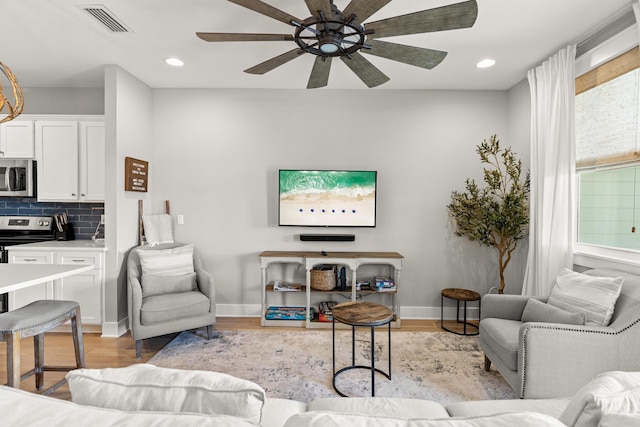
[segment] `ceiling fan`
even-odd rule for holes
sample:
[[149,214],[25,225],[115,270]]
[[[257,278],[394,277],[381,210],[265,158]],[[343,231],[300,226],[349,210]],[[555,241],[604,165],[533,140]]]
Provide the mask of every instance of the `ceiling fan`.
[[316,55],[307,88],[318,88],[327,86],[332,58],[339,57],[370,89],[386,82],[390,79],[359,53],[365,53],[431,70],[444,59],[448,52],[386,42],[377,39],[396,36],[468,28],[474,25],[478,13],[477,0],[472,0],[367,23],[363,22],[392,0],[352,0],[342,12],[331,0],[304,0],[312,16],[302,20],[259,0],[227,0],[294,27],[295,34],[222,33],[196,32],[197,37],[209,42],[254,41],[292,41],[298,44],[296,48],[245,70],[252,74],[264,74],[306,53]]

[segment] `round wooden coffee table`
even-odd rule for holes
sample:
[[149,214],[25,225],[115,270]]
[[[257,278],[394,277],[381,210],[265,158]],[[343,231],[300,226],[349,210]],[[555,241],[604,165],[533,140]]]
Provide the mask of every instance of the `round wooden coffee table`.
[[[375,372],[379,372],[387,378],[391,380],[391,322],[393,318],[393,313],[391,309],[383,305],[369,302],[346,302],[333,307],[332,312],[333,320],[332,324],[333,376],[332,384],[334,389],[340,396],[348,397],[336,387],[336,377],[343,372],[353,369],[371,369],[371,396],[375,396]],[[351,366],[344,367],[336,372],[336,362],[335,325],[335,321],[352,326],[352,361]],[[364,365],[356,365],[355,360],[355,327],[370,327],[371,333],[370,343],[371,347],[371,353],[370,366]],[[375,367],[375,326],[388,325],[388,353],[389,361],[388,372],[385,372]]]
[[[458,288],[446,288],[441,291],[441,328],[447,331],[460,335],[478,335],[479,331],[478,325],[471,323],[467,321],[467,302],[472,301],[480,301],[481,295],[474,291]],[[456,301],[457,306],[456,313],[456,321],[463,324],[463,331],[462,333],[449,329],[444,326],[444,299],[445,297]],[[464,304],[463,313],[463,321],[460,321],[460,304],[461,300]],[[467,325],[476,329],[476,333],[467,333]],[[477,308],[480,312],[480,303]]]

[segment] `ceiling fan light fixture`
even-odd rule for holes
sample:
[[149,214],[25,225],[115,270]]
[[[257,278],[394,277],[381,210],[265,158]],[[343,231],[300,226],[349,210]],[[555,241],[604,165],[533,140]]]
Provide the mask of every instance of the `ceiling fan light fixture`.
[[319,44],[319,48],[321,52],[328,54],[332,54],[338,52],[340,48],[342,40],[340,36],[336,34],[328,34],[320,37]]
[[483,60],[482,60],[476,64],[476,67],[479,68],[483,69],[484,68],[489,68],[495,65],[496,61],[492,59],[485,59]]
[[324,53],[331,54],[336,52],[339,50],[339,46],[336,45],[332,43],[325,43],[320,45],[320,50]]
[[172,57],[168,57],[170,58],[165,58],[164,61],[167,64],[176,67],[182,67],[184,64],[184,62],[178,58]]

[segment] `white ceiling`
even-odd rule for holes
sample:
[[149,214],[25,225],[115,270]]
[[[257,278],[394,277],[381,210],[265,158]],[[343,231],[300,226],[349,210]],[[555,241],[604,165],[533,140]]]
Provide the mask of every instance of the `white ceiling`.
[[[295,42],[247,42],[207,43],[196,37],[195,32],[294,33],[293,27],[224,0],[95,0],[0,0],[0,61],[9,66],[23,87],[103,87],[103,64],[117,64],[153,88],[258,88],[301,89],[306,87],[314,57],[308,53],[264,75],[250,75],[242,71],[294,48]],[[474,27],[467,29],[389,38],[388,41],[450,52],[444,61],[431,71],[369,55],[365,57],[390,77],[390,81],[375,89],[472,89],[505,90],[527,77],[526,72],[565,46],[582,40],[615,18],[631,10],[632,0],[478,0],[479,14]],[[459,2],[454,0],[394,0],[366,21],[371,21]],[[102,4],[132,30],[128,33],[112,33],[78,6],[87,4]],[[340,61],[334,61],[327,89],[366,89],[365,85]],[[269,4],[302,19],[310,16],[304,0],[264,0]],[[495,59],[498,63],[491,69],[476,69],[475,64],[486,56]],[[185,62],[185,67],[176,68],[165,65],[162,59],[175,55]],[[349,0],[335,0],[337,6],[342,10]]]

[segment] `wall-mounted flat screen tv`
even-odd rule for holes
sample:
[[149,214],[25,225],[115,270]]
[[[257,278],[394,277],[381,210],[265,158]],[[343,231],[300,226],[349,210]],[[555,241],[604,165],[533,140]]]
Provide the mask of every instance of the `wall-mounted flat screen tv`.
[[279,170],[279,226],[352,227],[376,227],[376,215],[377,171],[325,170]]

